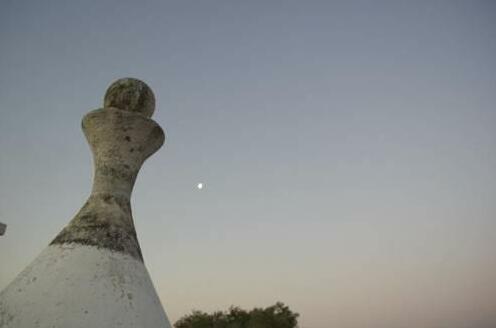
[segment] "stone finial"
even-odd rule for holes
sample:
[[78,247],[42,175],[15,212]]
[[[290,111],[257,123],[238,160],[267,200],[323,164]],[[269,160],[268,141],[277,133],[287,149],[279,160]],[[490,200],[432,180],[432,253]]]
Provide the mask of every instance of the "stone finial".
[[142,81],[134,78],[121,78],[111,84],[107,90],[104,99],[104,107],[107,108],[111,107],[127,111],[139,113],[149,118],[152,116],[155,109],[155,97],[150,87]]
[[141,252],[134,227],[131,211],[130,200],[133,187],[139,171],[144,161],[161,147],[165,139],[165,134],[159,125],[150,118],[154,110],[154,96],[150,88],[142,81],[131,78],[123,78],[112,83],[105,95],[104,107],[90,112],[83,118],[82,127],[94,157],[94,175],[92,192],[87,202],[72,221],[66,226],[52,242],[52,244],[65,244],[76,243],[95,246],[129,254],[136,258],[142,260]]

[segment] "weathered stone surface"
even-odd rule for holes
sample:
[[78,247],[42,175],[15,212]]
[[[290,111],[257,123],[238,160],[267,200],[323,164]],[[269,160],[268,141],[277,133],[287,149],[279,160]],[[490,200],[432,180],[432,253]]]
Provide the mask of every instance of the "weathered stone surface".
[[93,188],[87,201],[76,215],[43,252],[0,293],[0,328],[26,328],[30,327],[53,328],[118,327],[122,328],[151,327],[172,328],[169,322],[144,264],[133,221],[130,203],[130,198],[137,175],[144,161],[161,147],[165,139],[164,133],[158,124],[149,118],[154,110],[154,95],[144,82],[133,79],[124,79],[113,82],[106,95],[104,108],[92,111],[83,118],[82,127],[93,154],[94,164]]
[[50,245],[24,270],[15,279],[0,295],[0,328],[7,328],[133,328],[171,328],[149,275],[142,262],[126,254],[92,246],[83,246],[76,244]]
[[139,170],[146,159],[160,148],[165,139],[164,133],[158,124],[152,120],[136,113],[113,108],[105,108],[90,112],[83,118],[82,127],[93,153],[95,170],[93,188],[92,192],[87,202],[76,216],[51,243],[53,244],[76,243],[96,246],[127,253],[137,258],[142,258],[133,223],[130,204],[130,196]]
[[152,90],[143,82],[137,79],[131,78],[124,78],[116,81],[109,87],[105,95],[104,102],[104,108],[111,108],[111,107],[142,114],[147,117],[151,117],[155,108],[155,99]]

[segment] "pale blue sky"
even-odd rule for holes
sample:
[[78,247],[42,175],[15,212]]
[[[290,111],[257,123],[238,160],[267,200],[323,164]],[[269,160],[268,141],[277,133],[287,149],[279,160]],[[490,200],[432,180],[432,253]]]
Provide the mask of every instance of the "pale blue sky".
[[[211,311],[235,304],[247,308],[270,305],[280,299],[301,314],[301,328],[417,328],[487,328],[496,326],[496,220],[496,2],[489,1],[47,1],[1,1],[0,12],[0,221],[8,224],[7,234],[0,238],[0,290],[42,250],[83,204],[91,189],[92,159],[79,125],[83,114],[100,106],[107,86],[118,77],[132,76],[146,81],[154,91],[158,102],[154,118],[167,131],[168,143],[143,166],[133,195],[134,216],[145,260],[166,310],[173,322],[193,308]],[[199,181],[207,185],[201,192],[194,188]]]

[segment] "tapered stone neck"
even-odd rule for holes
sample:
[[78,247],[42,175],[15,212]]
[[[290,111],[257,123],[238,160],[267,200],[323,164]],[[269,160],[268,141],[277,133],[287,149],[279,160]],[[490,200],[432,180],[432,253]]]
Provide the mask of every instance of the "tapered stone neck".
[[[137,105],[150,104],[148,89],[144,88],[140,92],[136,93],[136,97],[141,97],[146,90],[146,97],[128,106],[125,110],[114,107],[107,107],[90,112],[83,118],[82,128],[92,151],[94,161],[94,175],[92,192],[88,200],[77,214],[52,242],[52,244],[76,243],[90,245],[130,254],[134,257],[142,260],[141,252],[135,230],[131,211],[130,198],[138,173],[144,161],[161,147],[165,140],[164,132],[156,122],[144,115],[153,113],[153,108],[147,107],[144,111]],[[106,94],[112,100],[104,102],[113,104],[122,105],[122,99],[129,100],[129,94],[125,97],[112,93],[112,86]],[[118,92],[126,92],[128,85],[124,84],[122,89],[117,88]]]
[[84,117],[82,127],[92,151],[94,162],[94,177],[92,194],[112,194],[130,198],[138,173],[144,161],[164,143],[164,134],[159,125],[152,120],[141,115],[112,108],[105,108],[91,112]]

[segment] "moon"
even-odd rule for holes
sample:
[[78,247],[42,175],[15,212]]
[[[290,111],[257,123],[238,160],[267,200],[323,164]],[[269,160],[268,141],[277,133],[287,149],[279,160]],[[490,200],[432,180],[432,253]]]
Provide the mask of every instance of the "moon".
[[199,183],[198,182],[197,187],[198,190],[202,190],[204,186],[204,184],[203,183]]

